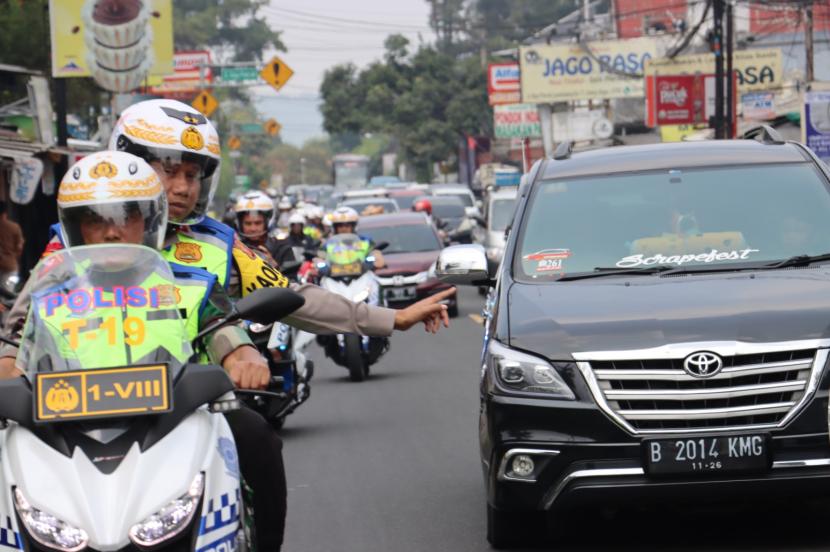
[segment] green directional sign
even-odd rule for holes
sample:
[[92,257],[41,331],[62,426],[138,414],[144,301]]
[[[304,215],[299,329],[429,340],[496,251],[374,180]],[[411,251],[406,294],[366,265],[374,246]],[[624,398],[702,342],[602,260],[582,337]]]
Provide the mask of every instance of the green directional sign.
[[223,82],[248,82],[257,81],[259,78],[259,72],[257,67],[250,66],[252,67],[223,67],[221,70],[220,77]]
[[264,134],[264,129],[262,124],[258,123],[244,123],[236,125],[236,128],[239,133],[248,134]]

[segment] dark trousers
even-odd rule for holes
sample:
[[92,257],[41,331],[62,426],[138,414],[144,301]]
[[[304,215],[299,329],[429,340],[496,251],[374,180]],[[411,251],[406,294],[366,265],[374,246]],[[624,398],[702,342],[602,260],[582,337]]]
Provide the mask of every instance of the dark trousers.
[[282,442],[274,430],[261,415],[244,406],[239,410],[225,414],[236,443],[242,476],[253,491],[254,521],[257,544],[257,552],[278,552],[282,544],[285,526],[287,492],[284,466],[282,456]]

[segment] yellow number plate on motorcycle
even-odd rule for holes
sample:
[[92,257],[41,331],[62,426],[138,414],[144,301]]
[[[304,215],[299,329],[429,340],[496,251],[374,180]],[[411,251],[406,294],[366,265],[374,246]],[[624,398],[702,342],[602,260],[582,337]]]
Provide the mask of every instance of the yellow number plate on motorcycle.
[[154,414],[171,411],[171,385],[167,364],[118,368],[41,373],[36,374],[35,385],[36,404],[35,409],[35,422],[47,422]]
[[331,276],[349,276],[360,275],[362,271],[362,263],[358,261],[353,263],[345,264],[331,264]]

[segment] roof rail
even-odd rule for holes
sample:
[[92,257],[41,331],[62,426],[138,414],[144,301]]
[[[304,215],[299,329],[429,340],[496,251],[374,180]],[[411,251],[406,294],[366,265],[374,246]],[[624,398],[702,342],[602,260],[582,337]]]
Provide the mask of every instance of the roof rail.
[[573,141],[564,141],[559,144],[556,148],[553,154],[553,160],[562,160],[569,159],[572,153],[574,144]]
[[760,137],[760,142],[764,144],[782,144],[786,143],[784,139],[779,132],[769,125],[764,124],[751,129],[743,134],[742,138],[745,139],[756,140]]

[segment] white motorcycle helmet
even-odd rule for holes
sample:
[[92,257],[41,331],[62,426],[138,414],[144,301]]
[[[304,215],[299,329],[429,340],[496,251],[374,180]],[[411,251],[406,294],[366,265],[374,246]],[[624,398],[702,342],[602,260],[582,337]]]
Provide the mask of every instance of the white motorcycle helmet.
[[[254,190],[248,192],[238,199],[235,205],[234,209],[236,216],[236,227],[240,235],[250,238],[257,238],[268,232],[274,226],[275,216],[275,212],[273,202],[269,196],[263,192]],[[264,231],[256,234],[248,234],[243,231],[242,219],[244,215],[250,213],[256,213],[260,214],[264,217],[266,222]]]
[[289,226],[295,224],[306,225],[306,219],[300,212],[296,212],[291,214],[288,220]]
[[219,138],[215,129],[208,119],[189,105],[173,100],[155,99],[137,103],[126,109],[117,122],[110,138],[109,149],[123,151],[140,157],[149,163],[160,162],[164,168],[177,166],[183,162],[195,163],[200,169],[200,189],[196,206],[184,219],[170,221],[182,225],[196,224],[203,219],[210,205],[218,183],[221,154]]
[[143,244],[154,249],[162,249],[167,221],[167,202],[161,179],[153,168],[141,158],[127,153],[115,151],[103,151],[86,156],[70,168],[59,185],[57,203],[63,241],[66,247],[86,245],[82,232],[82,225],[108,222],[120,226],[126,225],[130,219],[142,217],[144,226]]

